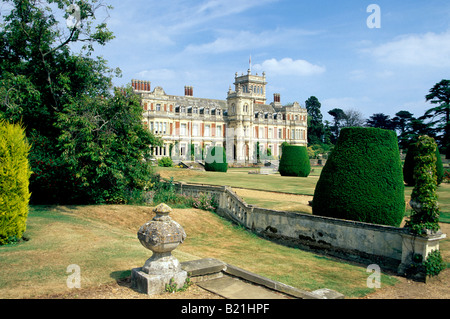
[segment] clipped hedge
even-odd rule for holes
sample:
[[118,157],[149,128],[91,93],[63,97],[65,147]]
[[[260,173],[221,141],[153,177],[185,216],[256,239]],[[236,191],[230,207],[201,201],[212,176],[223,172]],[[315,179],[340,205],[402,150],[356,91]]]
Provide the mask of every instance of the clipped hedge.
[[208,149],[207,155],[205,159],[205,170],[208,171],[223,172],[227,172],[228,168],[226,153],[223,147],[215,146]]
[[313,202],[313,214],[316,215],[398,227],[402,222],[405,211],[404,187],[402,169],[397,139],[396,132],[377,128],[343,128],[336,145],[324,167],[316,187]]
[[23,129],[20,125],[10,124],[0,119],[0,245],[4,245],[21,239],[26,229],[26,222],[28,214],[28,205],[30,197],[29,186],[29,178],[31,174],[28,161],[28,155],[30,148],[26,140],[25,134]]
[[281,158],[279,164],[279,170],[281,176],[286,176],[308,177],[311,171],[310,161],[309,158],[307,148],[303,146],[285,145],[287,146],[283,146]]
[[[415,162],[414,158],[417,154],[417,141],[410,143],[406,156],[403,167],[404,182],[409,186],[415,186],[414,171]],[[444,169],[443,164],[440,153],[438,147],[436,150],[436,159],[437,185],[439,185],[442,183],[444,175]]]

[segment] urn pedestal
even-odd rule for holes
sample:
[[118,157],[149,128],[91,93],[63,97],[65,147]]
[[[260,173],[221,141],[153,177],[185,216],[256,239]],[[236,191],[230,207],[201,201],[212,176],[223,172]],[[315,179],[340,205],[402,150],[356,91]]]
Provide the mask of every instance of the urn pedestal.
[[145,263],[143,267],[133,269],[131,276],[132,286],[139,291],[150,295],[163,293],[167,284],[175,284],[180,288],[184,285],[187,277],[187,272],[182,270],[180,263],[171,253],[180,244],[185,240],[186,234],[181,225],[171,219],[169,215],[172,210],[170,207],[164,204],[160,204],[154,210],[156,216],[150,221],[141,226],[137,234],[142,245],[154,253]]

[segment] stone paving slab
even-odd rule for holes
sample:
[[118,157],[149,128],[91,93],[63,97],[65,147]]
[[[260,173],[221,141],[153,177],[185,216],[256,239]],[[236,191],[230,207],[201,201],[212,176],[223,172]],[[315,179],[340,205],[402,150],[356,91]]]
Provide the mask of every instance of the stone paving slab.
[[292,299],[285,295],[271,291],[263,287],[254,285],[230,276],[224,275],[223,277],[206,281],[201,282],[197,284],[199,286],[204,289],[214,293],[223,297],[227,299]]
[[181,268],[188,273],[188,277],[200,287],[228,299],[344,299],[345,296],[335,291],[326,288],[311,292],[308,292],[259,275],[233,265],[227,264],[219,260],[212,258],[205,258],[181,263]]

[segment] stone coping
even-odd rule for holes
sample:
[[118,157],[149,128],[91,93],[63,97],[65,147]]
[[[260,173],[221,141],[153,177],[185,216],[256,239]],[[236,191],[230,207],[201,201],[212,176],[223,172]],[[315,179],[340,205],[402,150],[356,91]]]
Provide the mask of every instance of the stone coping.
[[304,291],[288,285],[278,282],[243,269],[223,262],[213,258],[207,258],[180,263],[182,268],[182,269],[187,272],[189,277],[195,282],[216,278],[224,274],[230,275],[257,285],[263,286],[272,290],[300,299],[342,299],[346,298],[343,294],[327,288],[321,289],[311,292]]

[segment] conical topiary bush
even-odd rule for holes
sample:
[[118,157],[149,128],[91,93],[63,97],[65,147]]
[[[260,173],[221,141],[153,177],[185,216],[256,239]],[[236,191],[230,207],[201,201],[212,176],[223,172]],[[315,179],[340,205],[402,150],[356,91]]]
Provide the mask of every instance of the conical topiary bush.
[[311,171],[310,161],[306,147],[302,146],[287,145],[282,147],[282,154],[279,165],[279,170],[281,176],[286,176],[308,177]]
[[207,155],[205,159],[205,171],[227,172],[228,168],[226,153],[223,147],[215,146],[208,149]]
[[405,212],[405,201],[402,168],[396,135],[394,131],[372,128],[344,128],[341,132],[339,139],[324,168],[316,187],[313,202],[313,214],[323,216],[364,222],[383,225],[400,226]]

